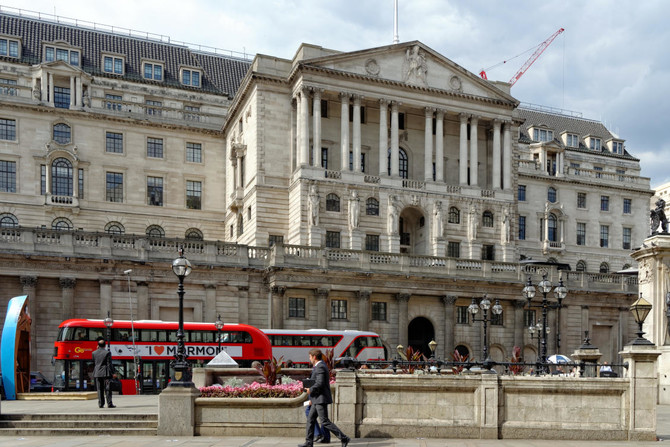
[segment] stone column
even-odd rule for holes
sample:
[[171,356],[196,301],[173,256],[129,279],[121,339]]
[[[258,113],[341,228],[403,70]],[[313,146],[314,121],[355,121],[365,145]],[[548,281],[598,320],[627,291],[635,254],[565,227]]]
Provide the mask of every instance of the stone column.
[[74,291],[76,284],[76,279],[74,278],[63,277],[59,279],[59,283],[61,288],[62,299],[62,303],[61,320],[66,320],[74,317]]
[[241,324],[249,324],[249,286],[238,286],[238,317],[237,322]]
[[360,173],[361,171],[361,95],[353,95],[353,115],[352,119],[353,123],[353,171]]
[[398,326],[399,342],[403,347],[407,348],[408,344],[408,302],[411,295],[408,293],[400,293],[397,295],[398,307]]
[[53,107],[54,105],[54,87],[53,74],[49,72],[48,76],[48,80],[49,98],[49,105]]
[[75,105],[76,98],[76,94],[75,77],[71,75],[70,80],[70,108],[74,107],[76,104]]
[[391,154],[390,158],[391,172],[391,176],[396,177],[399,175],[399,132],[398,109],[398,102],[392,100],[391,105]]
[[358,328],[362,331],[369,331],[370,311],[370,299],[371,291],[360,291],[357,292],[359,303]]
[[388,125],[387,121],[388,113],[388,101],[384,99],[380,99],[379,104],[380,104],[379,129],[379,175],[384,176],[388,175],[388,152],[389,148],[388,143]]
[[300,162],[301,166],[309,166],[309,104],[308,106],[309,91],[307,87],[302,87],[300,94],[300,118],[299,122],[300,128]]
[[446,360],[451,360],[451,353],[455,351],[454,340],[455,314],[454,316],[456,296],[446,295],[442,297],[444,307],[444,339],[442,345],[442,358]]
[[[205,293],[204,321],[209,322],[215,322],[218,316],[217,307],[216,290],[217,286],[213,283],[208,283],[204,285]],[[226,321],[225,317],[222,321]]]
[[284,315],[284,300],[283,298],[286,290],[286,286],[273,286],[271,290],[271,328],[276,329],[283,329]]
[[470,186],[479,186],[478,177],[478,117],[474,116],[470,118]]
[[657,399],[659,382],[658,377],[658,358],[661,352],[655,345],[627,345],[620,354],[624,362],[628,362],[628,371],[627,375],[630,381],[630,387],[627,404],[629,425],[628,434],[628,441],[656,441],[657,417]]
[[502,172],[503,190],[509,190],[512,186],[512,178],[511,167],[512,159],[511,136],[511,122],[505,122],[503,134],[503,149]]
[[[76,95],[75,102],[79,107],[83,107],[84,106],[83,99],[83,89],[82,80],[80,76],[77,76],[75,80],[76,86]],[[90,95],[89,98],[90,100]]]
[[152,319],[150,308],[149,287],[149,283],[146,281],[137,281],[137,319]]
[[40,100],[44,102],[48,100],[49,89],[48,76],[46,72],[42,71],[41,75],[40,96]]
[[523,356],[524,344],[524,337],[526,329],[527,329],[524,325],[524,318],[525,300],[515,300],[514,303],[514,346],[519,346]]
[[320,329],[328,329],[328,308],[327,304],[328,304],[329,289],[325,288],[320,288],[316,290],[317,317],[317,323],[316,327]]
[[323,89],[314,89],[313,96],[313,143],[312,152],[313,166],[321,167],[321,118],[321,96],[323,92]]
[[37,328],[39,324],[38,320],[38,316],[36,311],[37,307],[36,298],[37,300],[36,289],[38,278],[35,276],[21,276],[20,281],[22,288],[22,293],[28,296],[28,311],[32,321],[30,328],[30,340],[31,358],[30,360],[32,369],[36,367],[36,362],[32,359],[37,356]]
[[497,190],[501,188],[501,176],[502,172],[501,165],[501,121],[496,118],[493,122],[493,149],[492,180],[492,185],[493,189]]
[[468,185],[468,179],[467,175],[468,169],[468,159],[467,142],[468,144],[467,127],[468,115],[462,113],[459,114],[460,120],[460,128],[459,151],[459,185]]
[[99,278],[100,298],[100,318],[106,318],[108,311],[113,319],[114,316],[112,312],[112,278]]
[[432,123],[433,115],[435,109],[426,106],[425,111],[424,140],[424,179],[428,181],[432,180],[433,148]]
[[444,110],[437,110],[436,115],[435,159],[436,169],[436,182],[444,182],[444,130],[443,126],[444,122]]
[[348,171],[349,149],[349,94],[345,93],[340,93],[341,107],[341,156],[341,171]]

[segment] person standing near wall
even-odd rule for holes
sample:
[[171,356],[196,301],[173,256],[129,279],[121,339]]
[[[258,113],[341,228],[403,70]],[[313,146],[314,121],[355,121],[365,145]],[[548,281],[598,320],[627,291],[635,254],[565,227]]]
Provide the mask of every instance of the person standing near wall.
[[115,406],[112,402],[112,394],[110,386],[110,380],[113,370],[111,352],[105,348],[106,343],[104,339],[98,339],[98,348],[91,354],[95,364],[94,371],[94,375],[98,397],[98,403],[100,408],[104,407],[106,398],[108,408],[115,408]]

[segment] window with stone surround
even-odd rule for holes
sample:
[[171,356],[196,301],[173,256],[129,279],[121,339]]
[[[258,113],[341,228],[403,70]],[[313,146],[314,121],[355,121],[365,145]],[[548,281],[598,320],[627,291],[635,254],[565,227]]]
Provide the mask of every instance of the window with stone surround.
[[343,300],[333,299],[331,302],[331,320],[347,320],[347,301]]
[[371,319],[374,321],[386,321],[387,317],[387,303],[383,302],[373,301],[371,304]]
[[299,298],[289,297],[288,302],[289,307],[288,318],[305,318],[305,298]]

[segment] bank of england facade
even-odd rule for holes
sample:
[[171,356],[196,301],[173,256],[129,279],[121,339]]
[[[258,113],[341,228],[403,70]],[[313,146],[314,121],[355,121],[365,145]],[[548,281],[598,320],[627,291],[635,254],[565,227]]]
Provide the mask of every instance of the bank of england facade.
[[583,342],[585,330],[609,361],[616,361],[619,349],[635,335],[628,308],[638,294],[636,278],[615,273],[634,264],[629,254],[648,235],[649,179],[641,176],[639,160],[601,123],[570,113],[520,104],[505,83],[484,80],[418,41],[344,53],[303,43],[291,60],[259,55],[251,60],[202,51],[168,41],[102,32],[4,12],[0,16],[0,200],[3,301],[26,292],[31,297],[33,369],[48,371],[59,322],[71,317],[129,319],[131,305],[135,319],[177,319],[176,283],[169,266],[181,246],[195,268],[186,281],[185,320],[239,322],[261,327],[374,330],[380,334],[392,355],[398,344],[424,349],[434,338],[438,356],[450,358],[455,348],[480,358],[483,328],[466,311],[473,297],[499,299],[504,312],[489,325],[491,358],[506,361],[518,345],[529,362],[537,356],[537,341],[527,331],[540,314],[525,307],[521,291],[529,275],[535,285],[545,272],[555,286],[561,277],[569,290],[564,309],[550,312],[549,352],[570,353]]

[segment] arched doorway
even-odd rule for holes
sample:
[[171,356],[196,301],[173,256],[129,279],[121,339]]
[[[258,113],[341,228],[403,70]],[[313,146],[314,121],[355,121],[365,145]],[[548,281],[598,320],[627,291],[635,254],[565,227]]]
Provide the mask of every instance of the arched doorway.
[[421,351],[428,359],[431,355],[431,352],[428,344],[434,339],[435,335],[434,327],[430,321],[423,317],[417,317],[410,322],[408,328],[408,344],[415,350]]
[[402,210],[399,218],[400,248],[401,253],[422,255],[429,254],[428,245],[428,241],[429,229],[424,215],[420,209],[409,207]]

